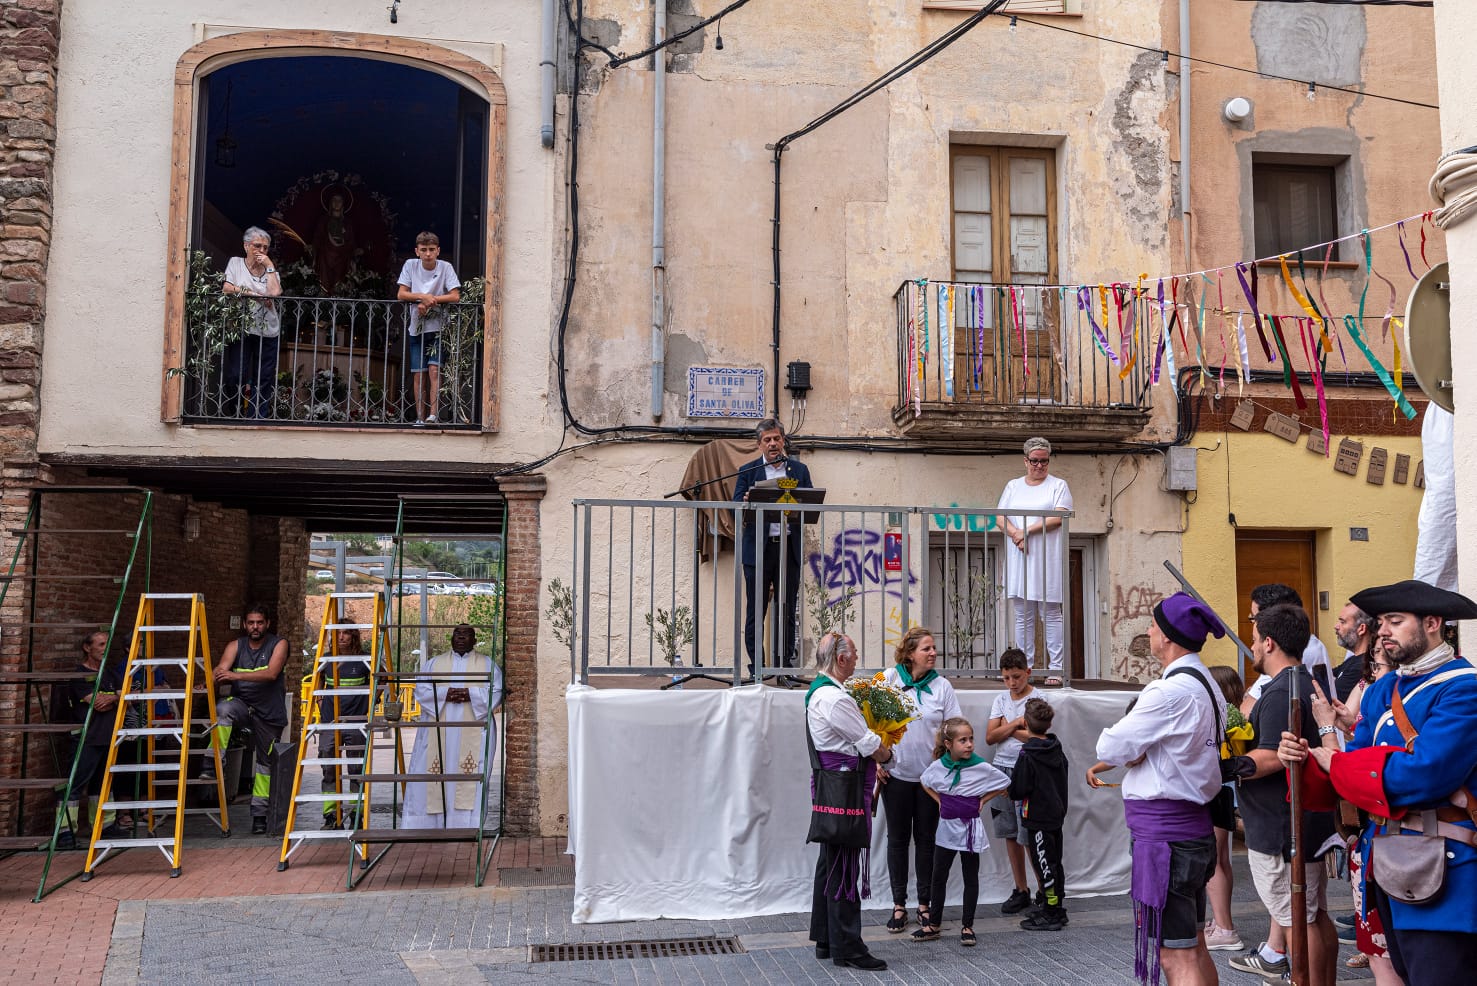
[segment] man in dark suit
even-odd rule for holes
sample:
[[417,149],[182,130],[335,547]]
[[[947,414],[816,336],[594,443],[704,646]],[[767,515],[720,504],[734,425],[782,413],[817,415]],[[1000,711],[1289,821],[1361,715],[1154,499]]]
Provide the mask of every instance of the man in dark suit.
[[[751,677],[755,674],[756,623],[763,624],[771,596],[783,598],[777,623],[779,640],[772,650],[784,667],[794,667],[797,641],[797,607],[801,576],[802,542],[799,510],[792,511],[787,521],[777,512],[745,512],[740,539],[740,553],[745,575],[746,597],[744,637]],[[761,457],[743,467],[738,476],[733,497],[734,501],[747,501],[752,486],[766,480],[790,478],[806,489],[812,486],[810,473],[804,464],[786,456],[784,428],[778,420],[769,417],[755,426]],[[779,678],[779,684],[790,686],[798,683],[792,676]],[[782,529],[786,548],[782,566],[781,552]],[[761,529],[756,536],[755,519],[762,516]],[[762,559],[756,551],[756,540],[762,547]]]

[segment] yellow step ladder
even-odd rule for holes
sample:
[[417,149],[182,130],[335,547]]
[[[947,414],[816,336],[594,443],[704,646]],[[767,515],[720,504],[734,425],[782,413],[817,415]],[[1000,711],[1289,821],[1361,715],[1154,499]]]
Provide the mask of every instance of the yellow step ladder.
[[[313,669],[305,684],[306,708],[278,868],[279,872],[288,869],[290,856],[309,841],[348,841],[355,826],[344,824],[352,815],[356,825],[367,825],[367,799],[356,778],[369,770],[373,755],[370,723],[383,676],[389,673],[387,640],[384,632],[385,600],[380,592],[330,592],[325,600]],[[302,793],[304,770],[331,768],[334,775],[333,789],[314,794]],[[336,827],[319,829],[300,825],[300,809],[310,805],[328,805]],[[348,600],[374,599],[372,620],[366,624],[346,621]],[[351,631],[369,639],[368,653],[350,653],[340,649],[339,631]],[[346,682],[342,673],[344,665],[365,663],[370,671],[365,681]],[[321,715],[320,700],[332,699],[332,714]],[[362,862],[368,850],[360,844],[351,848]],[[303,811],[315,823],[324,817],[318,813]],[[316,744],[314,756],[307,755],[310,736]],[[361,712],[350,711],[351,706],[361,706]],[[351,774],[349,768],[358,768],[358,774]]]
[[[220,749],[209,738],[217,719],[215,690],[203,595],[196,593],[145,593],[140,599],[116,710],[112,736],[82,881],[90,881],[96,867],[115,850],[156,847],[170,863],[172,878],[182,873],[181,857],[185,814],[219,815],[214,821],[223,835],[229,835],[229,819]],[[145,814],[148,836],[136,838],[101,838],[105,811],[134,811],[137,826]],[[214,780],[189,781],[188,770],[192,739],[204,742],[214,760]],[[185,801],[188,786],[213,784],[217,800],[215,809],[188,809]],[[176,624],[158,623],[156,602],[188,602],[188,622]],[[144,783],[148,793],[115,801],[114,788],[124,776]],[[143,739],[144,752],[137,763],[118,763],[121,744]],[[162,656],[156,638],[175,641],[185,634],[184,655]],[[155,829],[168,814],[173,816],[172,836],[156,836]],[[127,726],[129,709],[142,706],[144,726]],[[176,703],[174,717],[160,718],[155,704],[162,701]],[[207,716],[200,718],[197,704],[203,690]],[[160,746],[165,737],[178,742],[178,751]]]

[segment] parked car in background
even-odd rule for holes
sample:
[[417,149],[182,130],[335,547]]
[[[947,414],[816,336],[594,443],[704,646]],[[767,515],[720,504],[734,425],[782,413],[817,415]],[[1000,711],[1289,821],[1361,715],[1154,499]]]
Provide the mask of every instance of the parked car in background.
[[331,570],[323,569],[319,569],[314,572],[314,578],[318,581],[333,581],[335,577],[335,573]]
[[493,583],[473,583],[468,587],[467,594],[472,595],[478,595],[495,596],[499,594],[498,586]]

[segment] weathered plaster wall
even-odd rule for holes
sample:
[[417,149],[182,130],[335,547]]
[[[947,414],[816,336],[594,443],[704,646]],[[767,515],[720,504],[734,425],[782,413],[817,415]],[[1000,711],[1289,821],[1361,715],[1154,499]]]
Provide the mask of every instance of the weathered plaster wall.
[[[1321,164],[1345,158],[1338,168],[1340,236],[1401,219],[1431,208],[1425,185],[1440,150],[1437,111],[1320,88],[1336,84],[1426,103],[1438,102],[1430,66],[1435,44],[1431,12],[1417,8],[1342,7],[1316,4],[1243,3],[1236,0],[1197,0],[1191,7],[1191,53],[1197,57],[1318,83],[1310,103],[1306,85],[1192,64],[1191,149],[1192,269],[1217,267],[1255,256],[1251,169],[1253,154],[1292,153],[1325,157]],[[1336,317],[1357,309],[1365,281],[1361,244],[1341,243],[1315,300],[1322,308],[1324,297]],[[1403,312],[1405,294],[1412,285],[1394,229],[1372,235],[1374,268],[1394,282],[1398,292],[1397,312]],[[1263,267],[1260,308],[1264,313],[1302,314],[1275,267]],[[1377,328],[1388,302],[1388,289],[1376,280],[1370,294],[1367,338],[1380,361],[1392,365],[1391,343]],[[1251,119],[1238,125],[1223,118],[1224,104],[1240,95],[1254,104]],[[1247,309],[1233,271],[1218,275],[1230,309]],[[1429,228],[1425,254],[1432,264],[1445,258],[1443,236]],[[1407,242],[1418,274],[1425,269],[1417,254],[1420,237],[1418,223],[1408,229]],[[1369,369],[1345,339],[1351,369]],[[1268,365],[1254,339],[1250,350],[1254,368]],[[1172,227],[1177,258],[1182,249],[1178,223]],[[1305,260],[1322,265],[1324,250]],[[1219,364],[1220,342],[1210,348]],[[1293,363],[1307,367],[1300,350]]]
[[[1127,276],[1166,268],[1168,188],[1164,77],[1160,59],[1055,33],[990,19],[930,63],[789,147],[783,158],[783,361],[810,360],[814,382],[808,431],[891,434],[890,407],[897,400],[893,293],[904,278],[950,276],[950,143],[1044,144],[1057,147],[1058,264],[1063,280]],[[770,369],[772,156],[765,146],[809,121],[959,21],[960,14],[839,2],[747,11],[724,22],[726,49],[683,56],[685,71],[668,76],[667,190],[669,330],[703,344],[713,362]],[[581,290],[571,319],[571,347],[581,360],[571,393],[577,416],[591,424],[646,421],[650,306],[651,73],[643,65],[605,71],[603,56],[591,56],[581,140]],[[611,0],[587,5],[586,14],[625,26],[617,50],[636,50],[651,34],[649,4]],[[1134,2],[1091,13],[1079,22],[1082,30],[1110,33],[1141,23],[1158,10],[1151,2]],[[680,387],[667,393],[666,419],[679,424]],[[686,383],[669,365],[668,381]]]
[[[49,276],[50,300],[47,366],[59,368],[43,383],[42,452],[142,454],[261,455],[379,459],[425,457],[431,441],[438,459],[507,461],[535,458],[557,442],[557,417],[547,419],[541,386],[529,389],[520,382],[544,379],[550,298],[549,245],[557,223],[551,211],[554,155],[538,144],[538,47],[540,30],[536,7],[463,1],[402,5],[397,26],[389,25],[385,5],[339,0],[305,4],[274,4],[252,11],[228,0],[149,0],[129,6],[126,18],[111,3],[81,2],[65,6],[59,76],[57,202]],[[252,432],[164,425],[159,419],[165,309],[165,259],[169,201],[173,84],[176,62],[197,40],[197,23],[250,29],[316,29],[503,45],[501,73],[509,98],[503,251],[505,337],[502,372],[506,411],[518,424],[497,438],[403,433],[331,433],[285,429]],[[394,122],[386,120],[387,139],[394,139]]]

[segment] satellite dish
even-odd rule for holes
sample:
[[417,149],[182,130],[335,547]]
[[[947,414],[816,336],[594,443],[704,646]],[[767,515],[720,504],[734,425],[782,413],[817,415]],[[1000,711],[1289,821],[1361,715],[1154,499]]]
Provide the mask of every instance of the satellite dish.
[[1448,264],[1443,261],[1423,275],[1409,295],[1404,327],[1407,362],[1421,389],[1431,401],[1448,412],[1454,412],[1453,372],[1450,337],[1450,292]]

